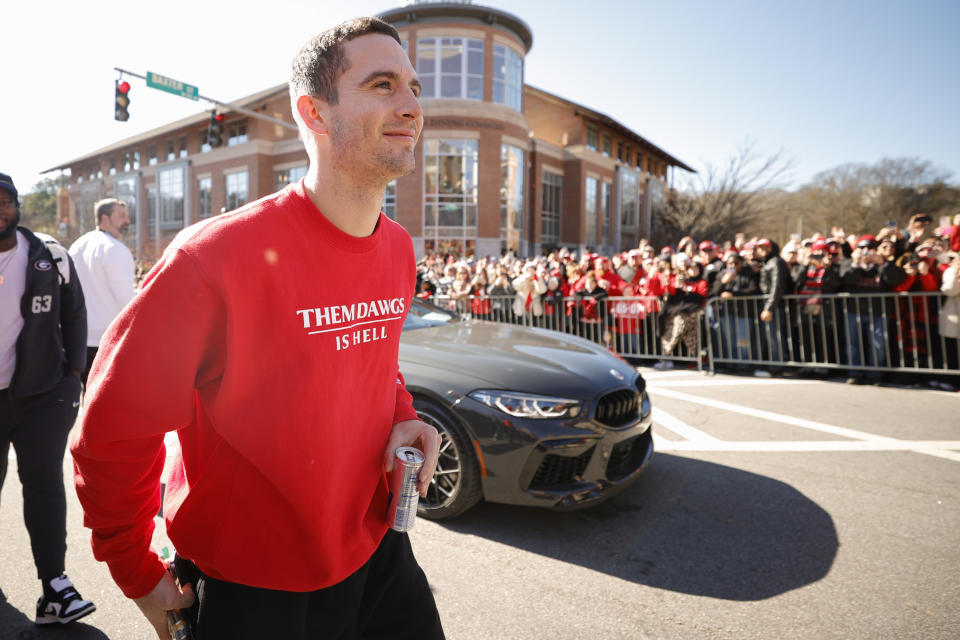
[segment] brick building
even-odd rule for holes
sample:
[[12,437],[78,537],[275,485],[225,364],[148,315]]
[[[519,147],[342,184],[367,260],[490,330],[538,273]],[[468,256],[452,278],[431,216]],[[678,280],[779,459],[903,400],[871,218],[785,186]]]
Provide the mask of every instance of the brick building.
[[[486,255],[509,249],[526,256],[559,246],[608,252],[636,246],[639,237],[649,236],[650,222],[664,198],[670,168],[693,169],[608,116],[524,83],[524,59],[532,45],[532,31],[522,20],[500,9],[460,2],[418,2],[384,12],[380,17],[396,26],[423,85],[424,130],[417,151],[417,171],[388,185],[383,210],[410,231],[418,255],[434,251]],[[93,228],[93,202],[113,195],[128,201],[134,222],[126,239],[141,259],[152,261],[182,227],[266,195],[305,175],[308,159],[295,131],[247,113],[226,110],[224,145],[213,149],[207,142],[208,111],[123,140],[52,168],[69,174],[68,198],[61,198],[61,219],[67,220],[73,235]],[[293,124],[287,87],[284,83],[236,101],[238,107]]]

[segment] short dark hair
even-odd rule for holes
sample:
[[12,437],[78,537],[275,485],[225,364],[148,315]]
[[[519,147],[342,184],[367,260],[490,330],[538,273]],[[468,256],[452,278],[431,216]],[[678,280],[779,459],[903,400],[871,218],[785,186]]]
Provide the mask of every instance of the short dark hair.
[[95,202],[94,208],[98,225],[102,217],[111,215],[115,206],[127,206],[125,202],[116,198],[108,198]]
[[291,101],[295,102],[299,95],[308,95],[318,97],[332,105],[338,104],[337,81],[349,65],[343,50],[343,43],[366,34],[379,33],[392,37],[398,44],[402,44],[396,28],[380,19],[372,17],[361,17],[349,20],[315,36],[302,47],[293,60],[291,78],[289,82]]

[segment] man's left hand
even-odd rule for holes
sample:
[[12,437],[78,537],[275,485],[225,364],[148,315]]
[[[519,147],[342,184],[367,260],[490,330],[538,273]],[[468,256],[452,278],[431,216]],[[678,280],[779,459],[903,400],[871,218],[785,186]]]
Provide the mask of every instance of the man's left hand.
[[417,484],[420,495],[425,496],[428,487],[433,477],[437,464],[441,437],[436,429],[419,420],[410,420],[396,423],[392,428],[384,455],[384,466],[387,473],[394,469],[394,453],[397,448],[404,446],[413,446],[421,450],[424,454],[424,463],[419,474]]

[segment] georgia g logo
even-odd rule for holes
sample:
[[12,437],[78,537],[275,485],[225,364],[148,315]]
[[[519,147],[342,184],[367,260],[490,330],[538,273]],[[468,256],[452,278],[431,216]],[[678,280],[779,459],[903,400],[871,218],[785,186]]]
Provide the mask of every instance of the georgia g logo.
[[54,266],[49,260],[43,259],[38,259],[34,264],[34,268],[39,271],[48,271]]

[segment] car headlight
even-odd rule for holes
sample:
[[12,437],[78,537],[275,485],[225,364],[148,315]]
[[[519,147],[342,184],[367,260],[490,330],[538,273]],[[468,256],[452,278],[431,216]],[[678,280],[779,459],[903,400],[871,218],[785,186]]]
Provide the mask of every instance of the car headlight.
[[649,394],[643,391],[642,395],[640,411],[641,417],[646,417],[651,412],[652,406]]
[[581,413],[581,403],[575,400],[530,394],[525,394],[495,390],[477,390],[468,394],[471,398],[488,406],[504,412],[511,416],[521,418],[543,419],[575,417]]

